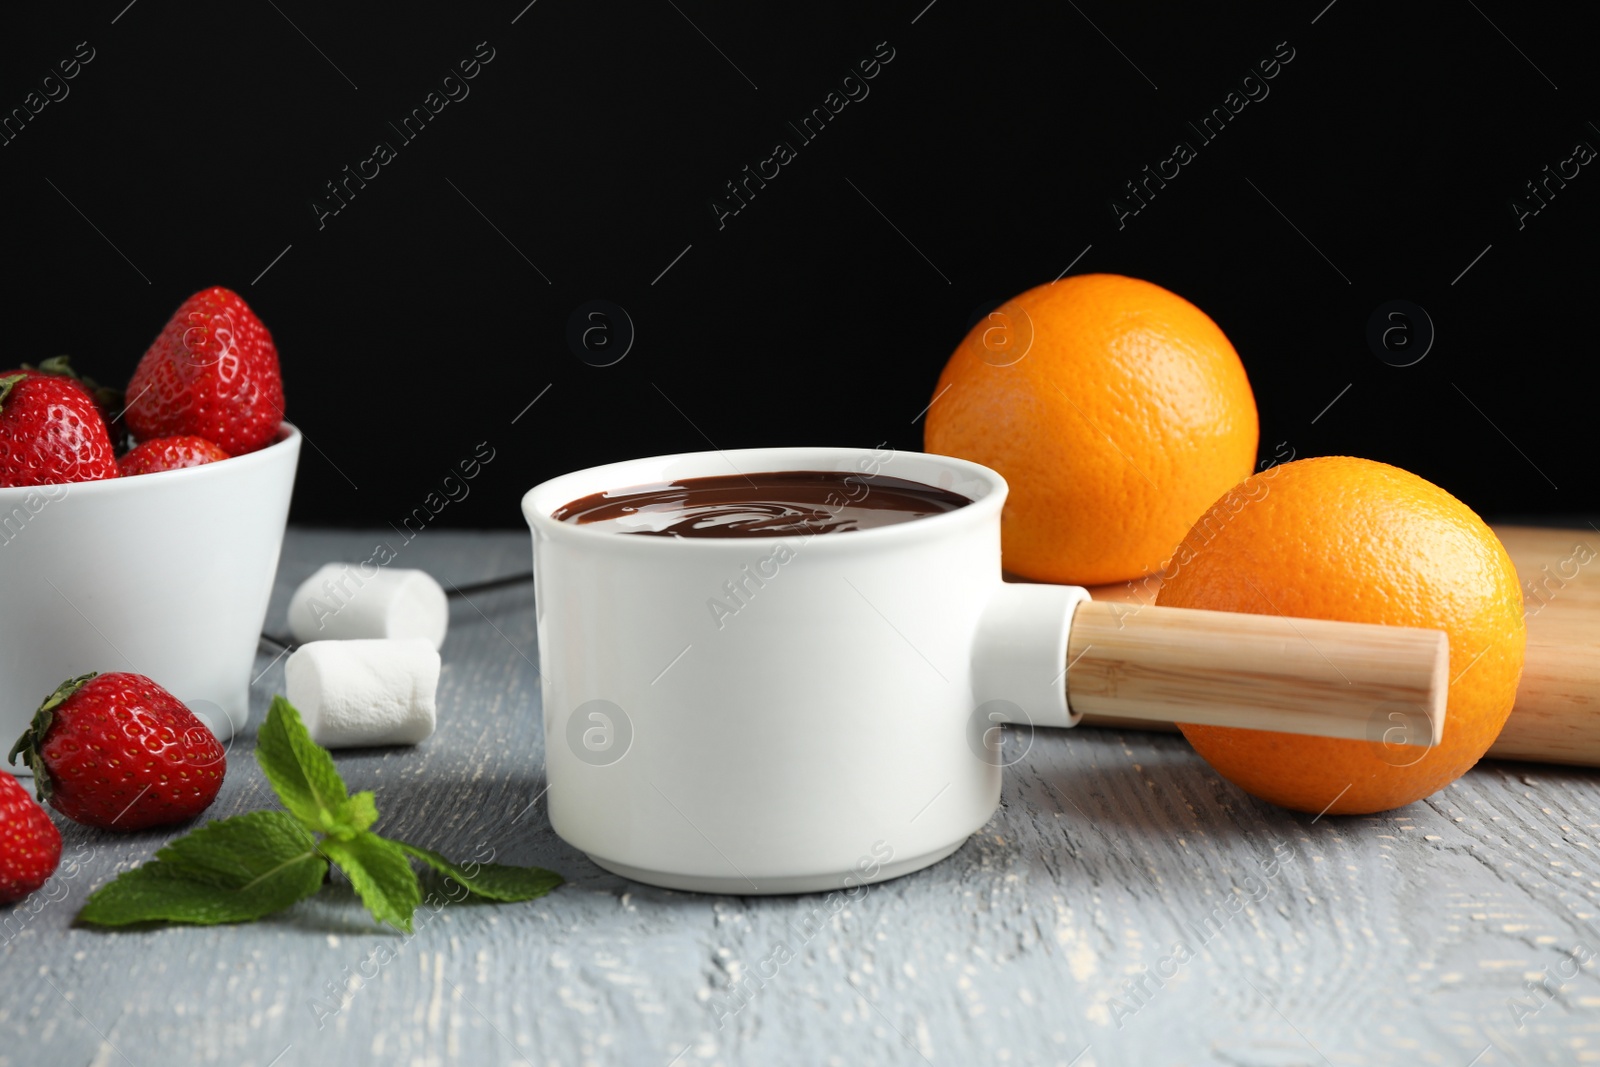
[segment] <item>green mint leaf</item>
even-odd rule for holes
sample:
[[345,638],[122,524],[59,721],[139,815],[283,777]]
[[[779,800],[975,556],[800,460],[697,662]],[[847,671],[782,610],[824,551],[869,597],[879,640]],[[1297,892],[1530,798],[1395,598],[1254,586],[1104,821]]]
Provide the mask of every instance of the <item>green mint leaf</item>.
[[417,877],[404,850],[395,844],[370,832],[362,831],[347,841],[332,837],[322,840],[322,852],[345,873],[368,909],[377,920],[387,922],[408,933],[412,932],[412,916],[422,897]]
[[328,868],[318,851],[314,840],[287,811],[260,811],[216,821],[175,840],[157,852],[156,858],[94,890],[77,917],[80,921],[111,926],[158,920],[205,925],[255,920],[317,893]]
[[350,840],[369,828],[376,820],[378,816],[373,793],[369,791],[363,791],[352,795],[335,815],[335,824],[328,829],[330,836],[344,840]]
[[328,751],[313,741],[292,704],[280,695],[275,697],[257,737],[256,757],[265,775],[286,808],[308,828],[320,832],[330,832],[348,819],[344,817],[349,798],[347,789]]
[[443,874],[458,881],[474,894],[494,901],[507,902],[525,901],[545,895],[565,881],[559,874],[538,867],[520,867],[488,863],[469,862],[465,864],[456,864],[435,851],[401,842],[393,842],[402,850]]

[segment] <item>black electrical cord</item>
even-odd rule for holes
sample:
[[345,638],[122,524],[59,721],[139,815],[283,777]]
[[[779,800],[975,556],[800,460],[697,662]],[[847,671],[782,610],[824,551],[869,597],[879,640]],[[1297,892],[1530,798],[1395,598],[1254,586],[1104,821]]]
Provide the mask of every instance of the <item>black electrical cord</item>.
[[451,586],[451,590],[447,595],[464,597],[470,593],[484,592],[530,582],[535,578],[532,571],[521,573],[499,578],[487,580],[462,586]]

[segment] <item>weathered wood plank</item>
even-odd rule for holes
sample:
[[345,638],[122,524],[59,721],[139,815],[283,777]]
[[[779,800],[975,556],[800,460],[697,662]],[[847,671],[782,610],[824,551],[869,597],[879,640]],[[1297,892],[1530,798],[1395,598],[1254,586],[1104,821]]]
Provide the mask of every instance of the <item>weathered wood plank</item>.
[[[531,589],[517,586],[454,604],[440,692],[440,732],[419,748],[344,752],[336,758],[354,787],[375,789],[386,831],[459,855],[491,847],[502,860],[553,866],[571,880],[548,899],[521,905],[453,905],[424,915],[412,939],[375,928],[346,890],[330,890],[270,921],[238,927],[109,933],[70,928],[70,918],[92,886],[152,853],[165,834],[114,836],[65,825],[69,862],[42,893],[40,911],[8,910],[0,953],[0,1065],[188,1062],[287,1067],[328,1063],[739,1064],[1443,1064],[1574,1063],[1600,1059],[1600,985],[1593,960],[1562,980],[1569,951],[1600,952],[1600,781],[1595,772],[1488,762],[1430,801],[1378,817],[1316,820],[1262,805],[1217,778],[1176,735],[1111,730],[1041,731],[1008,775],[998,815],[948,861],[832,910],[828,897],[714,898],[641,887],[601,871],[554,836],[536,798],[543,785]],[[457,584],[528,569],[527,538],[516,534],[425,533],[398,558]],[[279,630],[289,589],[323,561],[364,557],[379,534],[292,530],[269,624]],[[234,743],[218,816],[272,804],[246,732]],[[282,683],[282,666],[261,655],[254,716]],[[1149,969],[1172,976],[1136,998],[1123,987]],[[1549,966],[1558,998],[1528,994],[1523,984]],[[397,956],[362,982],[363,962],[382,944]],[[761,970],[781,943],[793,950],[788,964]],[[1530,1012],[1519,1031],[1507,1001],[1517,996]],[[1194,950],[1185,963],[1170,959],[1180,941]]]

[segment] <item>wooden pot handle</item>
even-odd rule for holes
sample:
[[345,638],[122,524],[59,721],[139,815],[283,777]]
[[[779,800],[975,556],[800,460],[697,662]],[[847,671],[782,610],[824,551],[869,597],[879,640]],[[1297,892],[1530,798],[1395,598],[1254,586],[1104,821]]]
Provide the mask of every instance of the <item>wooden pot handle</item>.
[[1444,631],[1290,617],[1089,601],[1078,605],[1068,636],[1067,701],[1073,713],[1164,723],[1175,722],[1248,728],[1397,744],[1432,745],[1442,740],[1448,687],[1448,639]]

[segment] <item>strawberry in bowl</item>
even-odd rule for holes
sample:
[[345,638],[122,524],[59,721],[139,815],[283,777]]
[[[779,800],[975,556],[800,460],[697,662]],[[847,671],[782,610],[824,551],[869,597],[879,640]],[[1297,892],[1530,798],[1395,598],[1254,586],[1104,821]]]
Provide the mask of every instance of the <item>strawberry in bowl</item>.
[[96,402],[82,385],[68,377],[24,369],[0,374],[0,487],[27,487],[79,482],[118,477],[119,472],[107,426]]
[[137,442],[118,457],[124,434],[109,435],[102,409],[111,397],[56,359],[0,374],[0,553],[7,610],[0,613],[0,736],[22,732],[26,712],[63,679],[110,667],[154,680],[225,739],[246,720],[254,661],[280,552],[302,437],[282,416],[283,392],[276,345],[246,302],[227,289],[213,286],[185,300],[143,355],[126,392],[127,403],[105,409],[123,420]]
[[269,332],[240,296],[226,288],[212,287],[194,294],[179,307],[140,361],[128,386],[127,426],[139,441],[176,436],[198,436],[215,444],[231,457],[251,452],[272,441],[284,416],[283,386],[277,351]]
[[230,458],[228,454],[206,438],[192,435],[182,435],[172,437],[158,438],[140,443],[117,460],[123,477],[198,466]]

